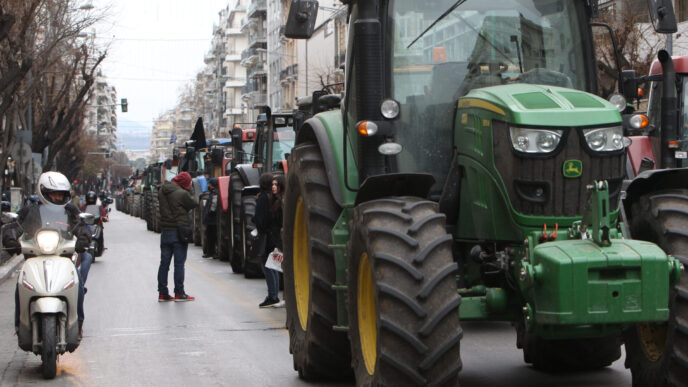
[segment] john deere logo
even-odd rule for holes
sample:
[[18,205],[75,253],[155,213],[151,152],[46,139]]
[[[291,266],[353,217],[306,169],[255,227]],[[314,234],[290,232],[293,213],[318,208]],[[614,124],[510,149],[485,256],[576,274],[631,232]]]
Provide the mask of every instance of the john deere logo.
[[563,176],[567,178],[577,178],[581,176],[583,169],[582,162],[579,160],[568,160],[564,162],[563,169]]

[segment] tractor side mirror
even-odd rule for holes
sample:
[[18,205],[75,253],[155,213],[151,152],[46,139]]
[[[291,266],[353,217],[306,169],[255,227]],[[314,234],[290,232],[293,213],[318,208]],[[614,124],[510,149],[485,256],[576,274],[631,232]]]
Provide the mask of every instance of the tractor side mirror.
[[231,132],[231,138],[233,147],[239,151],[241,151],[242,147],[243,137],[243,130],[237,127],[238,128],[233,128]]
[[289,12],[287,23],[285,29],[285,37],[293,39],[308,39],[312,36],[314,29],[319,5],[317,0],[293,0]]
[[637,72],[634,70],[623,70],[621,76],[621,81],[623,84],[624,97],[625,97],[627,101],[632,102],[638,98],[638,83]]
[[674,9],[672,0],[648,0],[649,11],[653,26],[656,32],[661,33],[673,33],[677,32],[677,25],[675,17]]

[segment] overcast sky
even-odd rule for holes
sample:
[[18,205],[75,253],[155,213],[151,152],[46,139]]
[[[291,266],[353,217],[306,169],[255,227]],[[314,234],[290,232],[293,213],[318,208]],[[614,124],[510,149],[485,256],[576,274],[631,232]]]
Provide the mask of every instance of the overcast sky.
[[91,3],[97,8],[92,11],[109,8],[107,19],[96,27],[95,31],[97,44],[110,44],[107,57],[101,66],[110,84],[116,87],[118,98],[128,98],[129,113],[118,113],[119,130],[127,130],[126,126],[139,127],[128,121],[134,121],[147,128],[151,128],[154,119],[167,110],[175,106],[180,88],[195,78],[196,73],[203,68],[203,57],[210,47],[213,25],[219,22],[218,12],[232,0],[95,0]]

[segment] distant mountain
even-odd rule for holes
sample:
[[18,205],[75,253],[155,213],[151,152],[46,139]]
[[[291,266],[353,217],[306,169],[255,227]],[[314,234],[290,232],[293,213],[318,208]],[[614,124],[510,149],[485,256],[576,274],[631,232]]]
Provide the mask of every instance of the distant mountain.
[[124,149],[135,150],[142,150],[150,148],[150,144],[151,128],[138,122],[119,118],[118,123],[117,131],[118,145]]

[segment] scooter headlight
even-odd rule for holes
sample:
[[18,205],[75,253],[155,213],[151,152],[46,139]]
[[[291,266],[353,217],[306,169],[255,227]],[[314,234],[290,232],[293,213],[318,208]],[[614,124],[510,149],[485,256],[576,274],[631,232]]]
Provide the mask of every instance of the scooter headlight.
[[58,232],[53,230],[40,230],[36,235],[36,242],[42,254],[46,254],[47,255],[55,253],[60,240],[60,236]]
[[552,129],[542,129],[526,128],[510,127],[510,136],[513,148],[519,152],[531,154],[545,154],[553,152],[560,143],[564,130]]

